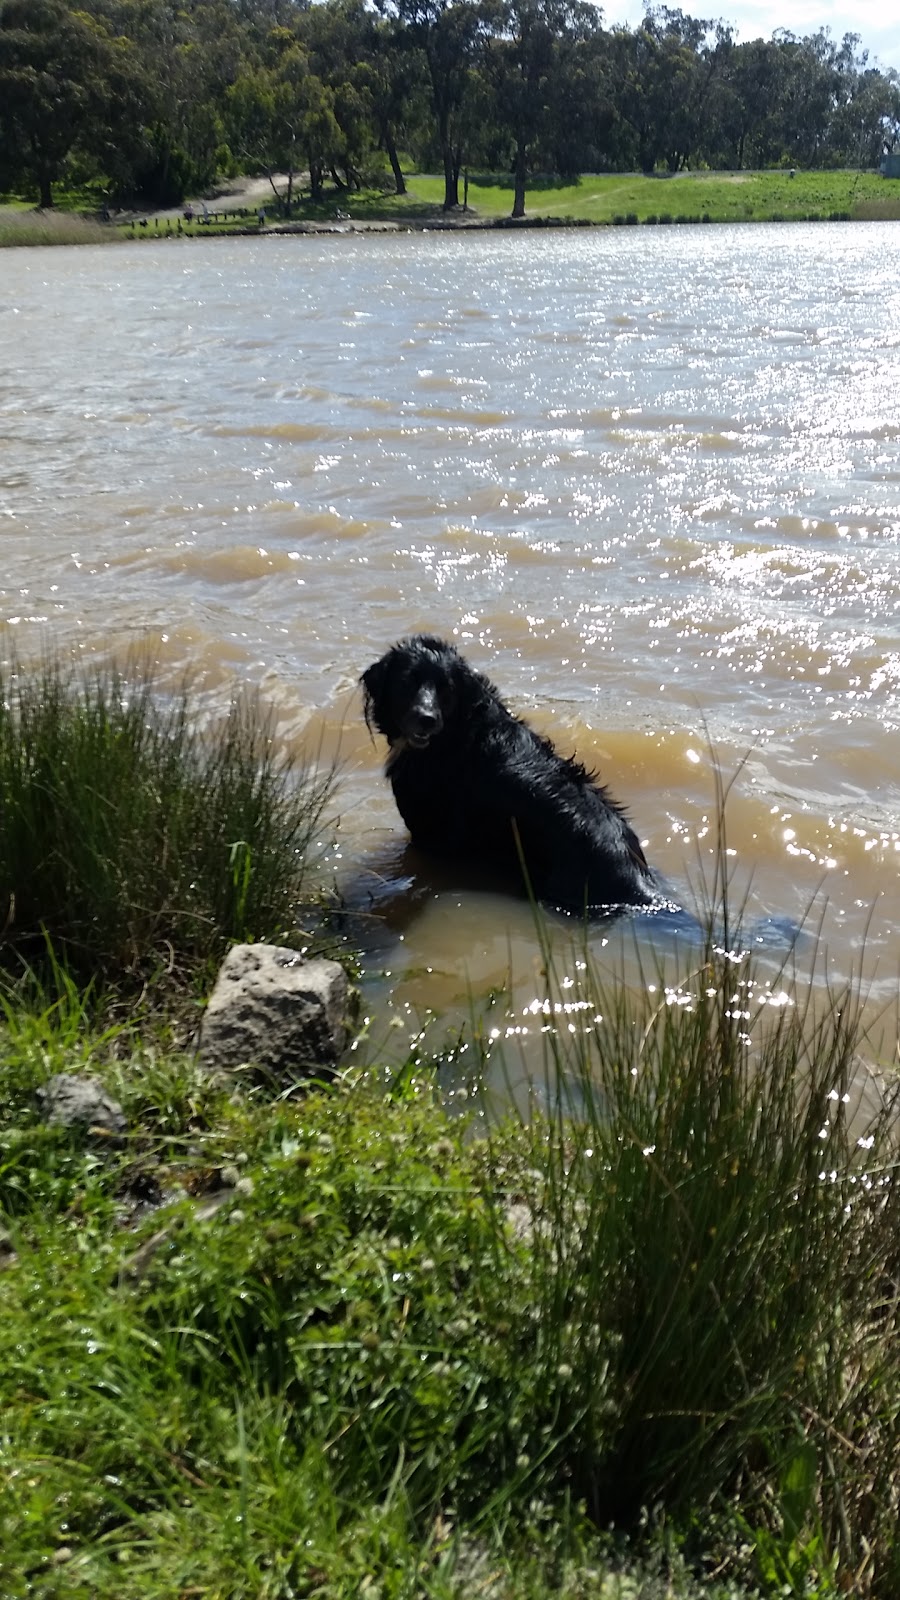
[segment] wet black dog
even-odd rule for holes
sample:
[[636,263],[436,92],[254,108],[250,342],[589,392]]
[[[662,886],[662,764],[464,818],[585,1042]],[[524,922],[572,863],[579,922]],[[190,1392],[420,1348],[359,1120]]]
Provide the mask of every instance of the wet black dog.
[[430,635],[415,635],[396,644],[362,675],[367,725],[383,734],[391,745],[386,766],[396,803],[416,847],[439,856],[514,873],[521,884],[522,865],[535,898],[567,911],[659,904],[662,900],[637,838],[617,803],[583,766],[558,754],[551,743],[506,709],[494,684],[473,669],[452,646]]

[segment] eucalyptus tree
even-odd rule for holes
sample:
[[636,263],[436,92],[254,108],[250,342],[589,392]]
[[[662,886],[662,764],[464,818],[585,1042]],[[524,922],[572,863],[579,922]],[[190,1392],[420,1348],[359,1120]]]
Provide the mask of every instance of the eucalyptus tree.
[[571,94],[574,76],[567,71],[573,45],[600,31],[598,10],[580,0],[501,0],[494,14],[493,36],[486,54],[487,70],[495,92],[497,121],[508,130],[513,146],[514,194],[512,218],[524,218],[529,158],[537,145],[549,150],[561,111],[570,116],[574,113]]
[[325,175],[333,162],[339,159],[342,135],[335,113],[334,92],[311,70],[309,54],[291,35],[276,63],[246,67],[225,93],[225,121],[232,146],[244,167],[265,173],[276,195],[275,173],[286,173],[289,181],[285,207],[290,210],[295,179],[302,170],[308,171],[311,196],[314,202],[322,198]]
[[470,130],[468,116],[475,83],[477,60],[487,32],[490,0],[484,5],[481,0],[378,0],[383,14],[395,18],[402,28],[406,42],[421,53],[425,66],[444,181],[443,210],[448,211],[459,206],[459,182]]
[[403,196],[407,191],[397,140],[407,140],[410,127],[419,115],[423,91],[421,61],[416,50],[408,48],[403,28],[396,18],[376,17],[367,11],[370,25],[360,69],[360,78],[366,89],[377,142],[389,161],[396,193]]
[[688,165],[701,151],[712,120],[715,84],[722,78],[732,47],[730,31],[721,23],[692,17],[679,10],[662,5],[648,10],[640,26],[632,32],[621,27],[612,31],[611,54],[616,83],[615,99],[619,115],[632,132],[638,164],[644,172],[651,173],[662,163],[673,173]]
[[[222,108],[224,93],[253,54],[256,31],[231,0],[71,0],[98,18],[111,33],[128,40],[138,62],[145,108],[142,147],[131,163],[130,176],[120,184],[158,203],[177,203],[185,192],[205,188],[215,177],[223,143]],[[109,126],[114,142],[120,135],[121,107],[113,102]]]
[[7,181],[35,185],[41,208],[53,206],[53,187],[63,179],[67,159],[74,154],[97,160],[111,153],[110,128],[117,115],[121,146],[140,124],[140,84],[136,61],[127,40],[111,37],[100,21],[60,0],[0,0],[0,142]]

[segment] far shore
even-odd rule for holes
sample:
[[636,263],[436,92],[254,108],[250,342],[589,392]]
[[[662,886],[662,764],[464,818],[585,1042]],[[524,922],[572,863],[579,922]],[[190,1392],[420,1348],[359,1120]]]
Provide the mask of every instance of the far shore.
[[282,174],[225,179],[211,191],[162,210],[116,208],[99,196],[62,196],[52,211],[29,210],[27,200],[0,206],[0,245],[103,242],[108,239],[374,233],[446,232],[604,226],[662,226],[700,223],[900,220],[900,180],[885,179],[876,171],[775,169],[770,171],[586,174],[572,181],[535,175],[526,194],[526,216],[511,217],[513,194],[508,174],[477,174],[460,183],[460,195],[466,202],[446,212],[443,208],[443,180],[433,175],[410,175],[403,197],[377,189],[331,191],[315,203],[294,178],[290,210],[287,215],[288,177]]

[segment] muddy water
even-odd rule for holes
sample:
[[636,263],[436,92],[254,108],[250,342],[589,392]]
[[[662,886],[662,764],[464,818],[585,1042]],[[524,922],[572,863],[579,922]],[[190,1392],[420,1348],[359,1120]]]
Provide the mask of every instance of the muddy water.
[[[466,1010],[468,994],[511,983],[510,1009],[497,1028],[533,1031],[542,960],[528,911],[475,885],[446,881],[409,856],[354,689],[360,671],[400,634],[425,627],[451,638],[561,749],[595,765],[630,810],[651,859],[686,903],[711,861],[715,757],[733,782],[728,813],[730,863],[755,925],[798,923],[814,898],[833,977],[862,965],[876,1004],[896,993],[900,894],[900,305],[896,284],[900,224],[594,230],[563,234],[259,239],[3,253],[0,266],[0,654],[29,654],[45,640],[90,655],[150,634],[167,668],[196,667],[212,701],[225,699],[236,679],[257,681],[278,708],[283,735],[339,755],[343,773],[327,870],[349,884],[370,928],[366,995],[376,1033],[393,1017],[402,1036],[426,1009]],[[588,942],[609,965],[664,951],[685,932],[650,923],[597,929]],[[559,956],[577,996],[578,964]]]

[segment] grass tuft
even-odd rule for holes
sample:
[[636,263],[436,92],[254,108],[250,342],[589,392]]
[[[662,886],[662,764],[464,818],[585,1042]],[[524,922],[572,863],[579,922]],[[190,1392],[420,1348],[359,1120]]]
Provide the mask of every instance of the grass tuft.
[[93,981],[139,985],[161,971],[183,980],[209,967],[235,939],[264,938],[296,939],[297,915],[306,879],[306,856],[331,788],[331,777],[295,765],[275,748],[270,722],[252,696],[237,698],[221,723],[201,729],[189,684],[164,694],[150,666],[136,658],[125,669],[111,666],[80,673],[51,658],[33,673],[14,666],[0,677],[0,965],[25,981],[35,965],[45,972],[48,943],[56,963],[83,986]]

